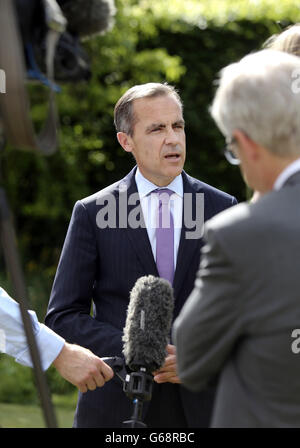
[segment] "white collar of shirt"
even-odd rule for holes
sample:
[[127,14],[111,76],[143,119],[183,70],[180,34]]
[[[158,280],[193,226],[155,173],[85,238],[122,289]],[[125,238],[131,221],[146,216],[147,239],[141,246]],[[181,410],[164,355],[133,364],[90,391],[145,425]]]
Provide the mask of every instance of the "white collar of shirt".
[[280,174],[277,178],[272,189],[277,190],[281,189],[285,182],[294,174],[299,171],[300,171],[300,158],[299,158],[286,167]]
[[[146,196],[151,192],[154,190],[158,189],[159,187],[148,180],[143,176],[139,169],[138,167],[135,175],[135,179],[137,186],[138,192],[141,198],[145,197]],[[180,173],[170,184],[162,188],[167,188],[173,191],[181,197],[183,198],[183,183],[182,176]]]

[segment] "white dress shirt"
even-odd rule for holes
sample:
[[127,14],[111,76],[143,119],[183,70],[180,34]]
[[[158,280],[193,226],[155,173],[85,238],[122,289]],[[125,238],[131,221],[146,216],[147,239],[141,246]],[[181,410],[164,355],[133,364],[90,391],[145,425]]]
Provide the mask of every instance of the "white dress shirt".
[[[14,357],[17,362],[26,366],[32,367],[31,356],[23,326],[19,304],[10,297],[3,288],[0,287],[0,351]],[[35,312],[29,311],[32,323],[33,330],[40,353],[42,368],[46,370],[62,350],[65,340],[43,324],[39,323]]]
[[182,224],[183,200],[183,183],[181,174],[174,179],[170,184],[165,187],[159,187],[148,180],[143,176],[138,167],[134,178],[135,179],[137,186],[146,227],[154,258],[156,262],[156,233],[157,221],[158,199],[157,194],[150,194],[151,192],[160,188],[168,188],[174,192],[170,198],[170,209],[173,217],[174,227],[174,267],[176,268],[177,255],[179,246]]
[[277,190],[281,189],[285,182],[294,174],[299,171],[300,171],[300,158],[299,158],[287,166],[280,174],[277,178],[273,186],[273,190]]

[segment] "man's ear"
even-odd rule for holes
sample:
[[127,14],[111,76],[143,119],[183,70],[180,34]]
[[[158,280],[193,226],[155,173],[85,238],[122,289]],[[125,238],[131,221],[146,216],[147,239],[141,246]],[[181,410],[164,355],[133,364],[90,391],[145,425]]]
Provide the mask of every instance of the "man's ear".
[[131,137],[127,134],[123,132],[118,132],[117,134],[117,138],[119,143],[126,152],[132,152],[133,146]]
[[237,129],[232,134],[234,138],[235,138],[239,148],[240,153],[245,155],[248,159],[255,160],[259,157],[260,153],[260,145],[255,142],[246,134],[242,131]]

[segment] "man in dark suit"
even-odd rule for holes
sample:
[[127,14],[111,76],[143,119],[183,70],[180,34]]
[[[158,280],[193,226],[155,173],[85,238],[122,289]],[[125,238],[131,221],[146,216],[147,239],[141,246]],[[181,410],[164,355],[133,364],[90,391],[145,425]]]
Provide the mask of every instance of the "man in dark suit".
[[299,331],[300,315],[300,126],[300,91],[299,86],[300,58],[277,51],[265,50],[249,56],[223,70],[219,87],[212,106],[212,115],[228,141],[227,154],[230,161],[241,166],[242,173],[248,185],[260,193],[260,198],[251,204],[243,203],[212,218],[206,225],[205,236],[206,244],[203,248],[201,262],[194,289],[184,306],[174,325],[174,338],[177,349],[179,377],[190,390],[199,391],[218,373],[219,379],[212,421],[212,427],[300,427],[300,365],[296,337]]
[[[157,190],[167,188],[172,195],[169,204],[173,220],[172,249],[173,270],[172,275],[175,300],[174,319],[192,290],[199,262],[203,221],[236,203],[235,198],[189,176],[183,170],[185,159],[185,134],[181,100],[174,88],[165,84],[150,83],[129,89],[118,102],[115,108],[115,122],[118,140],[124,150],[133,154],[137,165],[125,178],[89,197],[77,202],[74,209],[55,278],[45,323],[63,336],[68,341],[84,345],[100,356],[122,356],[122,338],[130,292],[137,279],[145,275],[164,276],[157,266],[157,244],[156,228],[152,225],[157,212],[154,206]],[[181,388],[176,369],[176,355],[173,343],[166,347],[166,361],[160,370],[154,373],[154,388],[151,402],[145,404],[143,419],[149,427],[195,427],[208,426],[213,402],[213,389],[195,394]],[[74,425],[78,427],[120,427],[123,421],[131,417],[132,405],[123,392],[120,382],[116,376],[106,387],[79,396]],[[91,316],[91,304],[94,310]]]

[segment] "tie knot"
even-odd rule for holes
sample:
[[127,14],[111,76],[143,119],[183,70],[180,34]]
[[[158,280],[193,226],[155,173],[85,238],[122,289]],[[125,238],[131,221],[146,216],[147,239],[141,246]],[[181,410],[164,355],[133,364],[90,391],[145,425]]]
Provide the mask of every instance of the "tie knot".
[[159,200],[163,203],[168,203],[171,195],[174,193],[173,191],[167,188],[160,188],[162,189],[157,189],[153,191],[158,195]]

